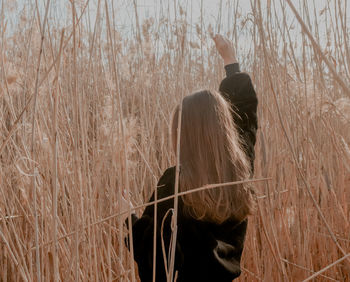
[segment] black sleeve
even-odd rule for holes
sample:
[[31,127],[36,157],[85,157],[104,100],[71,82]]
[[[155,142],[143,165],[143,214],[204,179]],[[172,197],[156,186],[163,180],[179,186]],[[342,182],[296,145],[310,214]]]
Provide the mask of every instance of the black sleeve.
[[[157,198],[160,199],[167,197],[173,194],[174,193],[173,188],[174,190],[173,185],[170,184],[175,182],[175,167],[169,167],[163,174],[159,180],[157,184]],[[173,199],[170,199],[165,201],[157,203],[157,218],[162,219],[167,211],[171,208],[173,207]],[[143,214],[152,217],[154,216],[154,204],[151,205],[146,207]],[[148,202],[153,202],[155,199],[155,192],[153,192]]]
[[238,63],[235,63],[231,64],[225,65],[226,77],[229,77],[233,75],[238,72],[240,72],[239,64]]
[[253,164],[255,156],[254,151],[254,147],[256,140],[256,133],[258,124],[257,119],[257,109],[258,101],[250,76],[245,73],[237,72],[232,75],[222,80],[219,89],[225,99],[231,104],[231,108],[233,112],[233,118],[240,134],[244,149],[250,159],[252,164]]
[[[139,275],[142,281],[152,281],[153,267],[153,253],[154,221],[154,204],[146,207],[142,215],[138,220],[136,216],[133,216],[132,221],[134,254],[134,258],[138,265]],[[157,281],[166,281],[161,241],[164,240],[165,248],[167,251],[169,248],[171,233],[170,225],[171,221],[171,213],[167,216],[164,222],[164,228],[163,233],[161,231],[162,220],[168,210],[173,207],[173,200],[169,200],[158,203],[157,208],[157,219],[156,234],[157,240],[156,271]],[[169,196],[172,192],[172,187],[169,183],[169,179],[172,179],[174,168],[169,168],[164,173],[158,182],[157,186],[158,198],[159,199]],[[176,253],[175,268],[179,268],[183,260],[181,248],[178,242],[176,244]],[[154,202],[155,194],[154,191],[148,202]],[[160,235],[163,234],[163,239]]]
[[248,221],[248,219],[244,220],[235,224],[233,224],[229,223],[223,224],[219,230],[220,234],[218,237],[224,241],[228,243],[234,247],[237,253],[239,259],[240,259],[243,249],[246,233]]
[[[153,259],[154,225],[154,219],[144,214],[133,226],[134,257],[134,258],[138,265],[139,275],[142,281],[152,281],[153,271]],[[157,221],[156,242],[156,273],[157,281],[163,282],[167,281],[162,249],[162,240],[164,244],[166,259],[168,262],[168,251],[170,247],[171,237],[171,216],[169,215],[165,218],[163,233],[161,229],[161,223]],[[183,252],[180,244],[177,240],[175,250],[175,270],[179,269],[183,263]]]
[[[152,281],[153,273],[153,260],[154,226],[154,205],[152,205],[147,207],[140,218],[133,216],[132,219],[133,243],[134,259],[138,266],[138,271],[141,281]],[[166,281],[166,276],[164,267],[161,240],[161,223],[157,221],[156,232],[157,251],[156,260],[156,273],[157,281]],[[163,239],[167,248],[169,247],[170,237],[170,216],[168,216],[165,222],[163,237]],[[130,251],[129,244],[129,238],[128,234],[125,240]],[[149,201],[150,202],[154,200],[154,192]]]
[[243,250],[246,232],[247,226],[247,219],[237,224],[230,224],[232,223],[225,224],[218,230],[217,239],[217,245],[214,251],[214,255],[217,261],[223,266],[231,272],[234,278],[239,276],[241,272],[240,263]]

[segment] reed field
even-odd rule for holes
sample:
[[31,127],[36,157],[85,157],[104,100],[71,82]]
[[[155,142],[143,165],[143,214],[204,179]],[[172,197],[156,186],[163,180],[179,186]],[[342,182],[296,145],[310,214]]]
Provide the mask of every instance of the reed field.
[[[176,164],[176,157],[172,149],[169,128],[172,111],[184,96],[201,89],[217,89],[224,75],[224,68],[211,36],[219,32],[232,40],[242,70],[250,74],[259,99],[254,185],[257,207],[254,215],[250,216],[242,262],[242,273],[237,281],[350,281],[350,3],[346,0],[324,0],[320,9],[318,1],[298,0],[266,0],[216,1],[217,12],[214,18],[209,16],[210,8],[205,1],[154,0],[155,13],[146,17],[142,13],[142,1],[81,0],[63,1],[36,0],[28,1],[1,0],[0,8],[0,281],[138,281],[137,267],[123,241],[128,232],[123,224],[125,215],[133,211],[140,216],[164,169]],[[135,207],[126,211],[120,204],[122,195]],[[129,25],[121,26],[118,22],[122,16],[129,20]]]

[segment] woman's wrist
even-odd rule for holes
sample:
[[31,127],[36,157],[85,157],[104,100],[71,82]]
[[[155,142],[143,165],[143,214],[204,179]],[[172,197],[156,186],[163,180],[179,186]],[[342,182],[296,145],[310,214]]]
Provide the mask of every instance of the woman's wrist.
[[231,64],[237,63],[237,61],[235,57],[234,56],[231,56],[223,58],[224,60],[224,64],[225,66]]

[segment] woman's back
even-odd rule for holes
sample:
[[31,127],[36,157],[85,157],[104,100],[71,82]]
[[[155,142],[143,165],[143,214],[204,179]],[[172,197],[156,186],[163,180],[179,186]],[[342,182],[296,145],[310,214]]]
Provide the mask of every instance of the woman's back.
[[[255,144],[257,125],[257,98],[249,76],[239,72],[239,64],[230,64],[225,66],[227,76],[220,84],[220,94],[204,91],[196,93],[183,100],[183,108],[181,128],[179,191],[187,194],[179,197],[177,225],[177,235],[174,268],[178,275],[177,281],[231,281],[241,273],[240,264],[247,224],[246,218],[250,208],[250,192],[245,185],[238,184],[197,192],[188,191],[207,184],[231,182],[248,178],[253,170]],[[176,169],[172,166],[164,172],[157,185],[157,210],[156,223],[154,217],[154,205],[148,206],[139,220],[134,215],[133,230],[134,258],[138,264],[141,281],[152,281],[153,273],[153,249],[154,227],[156,227],[156,258],[156,281],[166,281],[166,267],[163,263],[168,261],[168,252],[172,235],[171,220],[174,203],[174,190]],[[203,109],[214,107],[215,111],[207,112],[201,110],[200,104],[207,102]],[[177,124],[173,122],[173,140],[176,140]],[[206,118],[214,122],[209,127],[205,127]],[[156,200],[154,192],[149,202]],[[160,199],[170,197],[164,201]],[[229,110],[231,106],[232,116]]]
[[[177,281],[231,281],[240,274],[240,267],[239,267],[243,246],[247,222],[246,220],[242,221],[228,220],[220,224],[195,219],[187,214],[184,209],[183,201],[179,197],[178,216],[178,224],[177,247],[175,263],[175,270],[181,268]],[[160,230],[164,218],[163,235],[165,245],[165,249],[168,250],[171,234],[170,219],[170,215],[165,218],[166,214],[173,206],[174,199],[169,199],[165,201],[157,204],[157,225]],[[174,194],[174,188],[176,168],[172,167],[166,170],[158,183],[159,191],[158,193],[159,199],[165,198]],[[166,281],[162,259],[157,259],[157,281]],[[147,207],[143,215],[152,218],[154,213],[154,205]],[[157,245],[157,256],[162,258],[161,245]],[[145,236],[153,237],[153,230],[149,229],[150,234]],[[134,242],[136,238],[140,232],[134,232]],[[152,195],[150,201],[154,201],[154,195]]]

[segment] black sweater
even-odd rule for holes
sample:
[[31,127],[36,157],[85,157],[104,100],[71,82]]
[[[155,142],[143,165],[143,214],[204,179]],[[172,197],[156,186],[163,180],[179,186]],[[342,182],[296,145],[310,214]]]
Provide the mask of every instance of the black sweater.
[[[247,224],[247,220],[240,222],[228,220],[221,224],[216,224],[195,219],[183,213],[183,201],[179,196],[178,211],[178,228],[175,258],[175,271],[178,271],[178,282],[195,281],[199,282],[212,281],[231,281],[240,275],[240,264]],[[231,106],[234,112],[233,117],[240,135],[246,153],[250,160],[253,170],[254,154],[254,147],[256,138],[257,122],[257,98],[249,75],[239,72],[239,64],[232,64],[225,67],[227,77],[221,82],[219,90]],[[139,275],[142,282],[152,281],[154,213],[154,204],[146,208],[141,218],[133,217],[133,232],[134,258],[138,265]],[[156,281],[166,281],[161,241],[161,227],[162,221],[168,210],[174,207],[174,199],[170,199],[157,204],[157,242],[156,265]],[[166,170],[160,179],[157,186],[158,199],[173,195],[175,179],[175,166]],[[163,238],[167,257],[168,253],[171,231],[170,225],[171,213],[164,219]],[[150,200],[154,202],[154,192]]]

